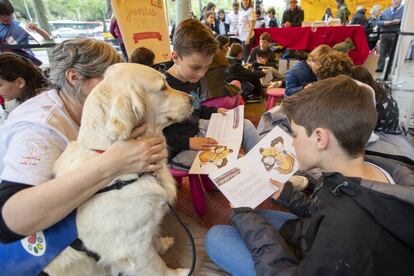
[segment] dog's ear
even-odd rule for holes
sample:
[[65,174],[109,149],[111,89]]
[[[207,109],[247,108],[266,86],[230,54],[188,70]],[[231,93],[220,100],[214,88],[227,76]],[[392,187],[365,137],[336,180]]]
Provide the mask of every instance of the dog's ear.
[[145,107],[143,99],[139,95],[139,93],[120,93],[113,98],[111,104],[107,125],[107,129],[109,136],[112,141],[120,140],[124,140],[128,138],[133,130],[139,123],[143,121],[143,116],[145,111]]

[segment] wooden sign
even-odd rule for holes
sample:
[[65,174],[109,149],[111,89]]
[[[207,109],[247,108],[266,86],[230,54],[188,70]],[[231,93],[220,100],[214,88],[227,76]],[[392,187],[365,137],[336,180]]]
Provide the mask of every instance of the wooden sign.
[[112,1],[113,7],[128,55],[129,57],[137,47],[145,47],[151,50],[155,53],[155,63],[165,62],[171,59],[171,54],[168,27],[166,17],[164,0],[117,0]]

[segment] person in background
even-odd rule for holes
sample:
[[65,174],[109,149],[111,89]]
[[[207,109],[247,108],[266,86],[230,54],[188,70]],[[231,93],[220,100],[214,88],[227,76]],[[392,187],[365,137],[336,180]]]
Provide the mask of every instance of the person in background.
[[[12,18],[14,12],[14,8],[12,4],[7,0],[0,0],[0,43],[3,44],[15,45],[16,44],[29,44],[29,34],[20,26],[20,22]],[[10,51],[29,59],[38,66],[43,63],[35,57],[33,51],[30,49],[14,49]],[[50,37],[48,33],[44,30],[33,23],[30,23],[26,25],[28,29],[41,35],[45,39],[49,39]]]
[[33,97],[39,93],[47,84],[47,81],[42,71],[29,60],[16,54],[15,53],[0,53],[0,95],[7,101],[15,100],[19,103],[22,103],[28,99]]
[[226,22],[229,26],[229,33],[227,34],[231,35],[230,40],[231,43],[235,42],[240,43],[241,43],[239,39],[238,38],[238,28],[239,10],[240,6],[239,2],[233,2],[232,7],[232,11],[227,14],[226,18]]
[[252,71],[245,68],[242,64],[243,51],[243,47],[238,43],[232,43],[230,49],[228,58],[230,65],[228,71],[228,75],[229,81],[235,80],[239,80],[242,85],[243,95],[242,95],[247,103],[258,102],[263,101],[263,95],[262,87],[260,83],[260,79],[266,75],[266,69],[261,70],[257,71]]
[[225,55],[223,56],[227,56],[227,55],[229,51],[230,45],[230,40],[229,38],[225,36],[220,35],[216,37],[216,40],[218,44],[218,50],[223,51],[221,52]]
[[218,22],[217,26],[218,34],[221,35],[227,35],[229,31],[229,25],[230,24],[226,23],[226,18],[225,13],[223,9],[220,9],[218,12]]
[[227,71],[229,67],[229,63],[226,57],[229,47],[230,42],[229,38],[225,36],[220,35],[215,38],[218,44],[218,48],[213,58],[212,62],[209,66],[207,71],[203,78],[201,78],[200,82],[201,86],[201,90],[200,97],[202,101],[213,98],[224,96],[230,96],[227,89],[225,84],[227,79]]
[[365,26],[367,20],[365,14],[366,14],[366,10],[363,5],[358,5],[356,9],[356,13],[353,16],[350,23],[352,25],[360,25]]
[[286,84],[285,95],[290,96],[304,89],[307,85],[316,81],[317,79],[316,72],[320,66],[320,61],[322,56],[326,55],[333,50],[327,45],[319,45],[309,54],[307,60],[298,62],[291,68],[286,72]]
[[284,11],[282,19],[282,26],[285,27],[300,27],[304,19],[304,12],[298,4],[298,0],[290,0],[289,3],[289,7],[288,9]]
[[392,95],[392,90],[387,84],[377,81],[375,81],[370,73],[365,67],[361,66],[356,66],[352,72],[351,75],[352,78],[368,85],[375,90],[375,96],[377,115],[377,123],[374,131],[379,131],[388,134],[395,134],[393,135],[403,134],[399,124],[399,109],[397,103]]
[[324,21],[329,21],[333,18],[333,14],[332,13],[331,8],[326,8],[325,12],[321,20]]
[[243,47],[243,56],[242,60],[246,63],[250,52],[252,41],[254,38],[254,31],[253,31],[255,24],[255,15],[252,3],[252,0],[241,0],[241,4],[242,8],[239,13],[238,28],[238,37]]
[[318,60],[318,64],[314,70],[313,70],[318,80],[321,80],[329,78],[335,77],[342,74],[343,75],[350,76],[354,70],[354,65],[352,60],[346,53],[334,50],[332,50],[320,56]]
[[206,28],[210,30],[214,36],[216,36],[218,31],[217,28],[216,30],[217,25],[215,25],[215,16],[213,12],[212,11],[208,11],[204,13],[204,19],[202,22]]
[[[401,4],[402,0],[392,0],[392,6],[384,10],[378,19],[377,24],[381,29],[381,31],[399,31],[404,11],[404,6]],[[380,39],[379,59],[378,62],[376,72],[383,72],[386,57],[390,55],[392,48],[393,42],[395,38],[395,34],[391,33],[381,34]]]
[[367,38],[368,44],[370,50],[374,49],[379,39],[379,35],[371,32],[377,32],[378,30],[377,21],[379,17],[381,14],[381,6],[379,5],[373,5],[370,11],[371,16],[370,17],[369,16],[365,25],[365,30],[367,34]]
[[277,63],[275,59],[275,55],[273,51],[269,48],[270,44],[271,37],[269,33],[265,32],[260,35],[259,46],[253,48],[250,54],[248,61],[248,63],[253,64],[256,60],[257,62],[257,56],[258,52],[262,52],[262,56],[265,55],[267,60],[267,66],[277,67]]
[[256,18],[255,23],[255,28],[264,28],[265,26],[265,20],[262,15],[262,10],[259,8],[257,8],[255,14]]
[[125,45],[122,38],[122,34],[117,21],[115,14],[113,12],[111,19],[109,32],[110,32],[114,39],[116,39],[119,46],[121,50],[125,61],[128,61],[128,55],[126,50]]
[[266,27],[272,28],[273,27],[278,27],[278,23],[276,17],[275,19],[275,15],[276,13],[274,8],[269,8],[267,12],[268,19]]
[[345,3],[345,0],[335,0],[337,5],[337,11],[336,18],[339,19],[340,19],[342,25],[346,25],[346,22],[347,24],[350,13]]
[[215,15],[216,4],[215,4],[211,2],[210,2],[204,7],[203,8],[199,19],[201,20],[199,21],[203,21],[204,19],[204,17],[205,13],[211,11]]
[[47,81],[42,71],[30,61],[30,60],[11,52],[0,53],[0,97],[7,101],[7,105],[2,106],[2,119],[5,120],[10,112],[20,104],[38,94],[41,90],[47,86]]
[[140,47],[135,49],[130,58],[129,62],[132,63],[142,64],[148,66],[152,66],[154,63],[155,55],[153,51],[145,47]]

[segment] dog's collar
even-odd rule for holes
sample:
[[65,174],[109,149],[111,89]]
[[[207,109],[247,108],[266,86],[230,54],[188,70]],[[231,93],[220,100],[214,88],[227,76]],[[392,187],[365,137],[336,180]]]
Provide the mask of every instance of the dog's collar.
[[104,187],[96,192],[95,195],[101,193],[107,192],[113,190],[119,190],[128,185],[133,183],[140,177],[145,174],[137,174],[138,177],[133,179],[127,180],[121,180],[119,179],[115,181],[112,185]]

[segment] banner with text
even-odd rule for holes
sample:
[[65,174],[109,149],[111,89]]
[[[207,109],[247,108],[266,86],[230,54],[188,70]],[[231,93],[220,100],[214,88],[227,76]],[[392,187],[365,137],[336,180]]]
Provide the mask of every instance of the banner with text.
[[163,0],[117,0],[112,1],[114,10],[129,57],[135,49],[141,47],[145,47],[152,50],[155,54],[155,63],[164,62],[170,60],[171,54],[168,28],[165,10],[165,4]]

